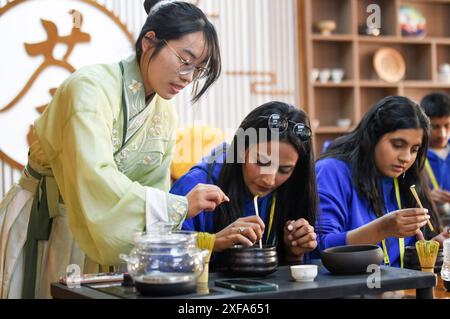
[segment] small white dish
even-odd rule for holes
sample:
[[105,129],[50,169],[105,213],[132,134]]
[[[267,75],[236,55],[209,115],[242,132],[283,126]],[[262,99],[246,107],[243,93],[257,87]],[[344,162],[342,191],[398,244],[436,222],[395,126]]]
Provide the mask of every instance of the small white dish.
[[340,118],[342,119],[337,119],[336,123],[338,127],[349,127],[351,124],[351,119],[347,118]]
[[318,266],[316,265],[294,265],[290,267],[291,271],[291,275],[296,281],[301,282],[313,282],[316,277],[318,273]]

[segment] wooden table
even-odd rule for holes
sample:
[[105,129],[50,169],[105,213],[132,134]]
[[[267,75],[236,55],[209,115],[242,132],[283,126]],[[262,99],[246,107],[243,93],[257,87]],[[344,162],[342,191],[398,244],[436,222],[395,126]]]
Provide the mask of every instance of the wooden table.
[[[289,266],[280,266],[276,272],[266,277],[257,279],[263,281],[278,284],[279,288],[277,291],[248,293],[217,287],[213,284],[216,279],[230,278],[226,274],[216,273],[209,273],[209,284],[210,294],[197,294],[181,295],[169,297],[175,299],[294,299],[329,298],[342,298],[378,294],[386,292],[413,289],[412,294],[418,298],[433,298],[433,288],[436,284],[436,278],[434,274],[412,270],[381,266],[380,279],[380,287],[371,289],[367,284],[368,278],[371,273],[358,275],[344,276],[336,276],[329,273],[323,266],[319,266],[319,273],[314,282],[303,283],[294,281],[291,277]],[[71,289],[63,285],[56,283],[51,285],[51,293],[54,298],[61,299],[69,298],[116,299],[138,299],[145,298],[135,291],[134,287],[113,286],[100,288],[89,285]]]

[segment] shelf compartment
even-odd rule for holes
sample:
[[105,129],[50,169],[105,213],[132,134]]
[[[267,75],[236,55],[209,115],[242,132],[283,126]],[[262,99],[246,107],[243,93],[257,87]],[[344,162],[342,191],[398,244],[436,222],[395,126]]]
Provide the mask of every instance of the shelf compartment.
[[450,6],[448,1],[413,1],[403,0],[402,5],[413,7],[422,13],[426,20],[426,36],[431,37],[450,37],[450,25],[448,20],[450,16]]
[[320,34],[320,32],[316,27],[316,23],[322,20],[334,20],[336,23],[336,29],[333,34],[352,34],[352,9],[351,0],[315,0],[311,2],[311,10],[312,12],[311,17],[312,21],[311,32],[315,34]]
[[437,61],[436,68],[437,68],[436,72],[437,76],[436,78],[438,82],[439,83],[446,84],[450,85],[450,83],[446,82],[440,82],[439,79],[439,69],[441,65],[446,63],[450,65],[450,45],[437,45],[436,50],[437,58],[436,63]]
[[334,133],[316,133],[314,136],[314,151],[316,155],[317,160],[318,156],[324,152],[324,144],[326,143],[328,144],[340,136],[344,135],[346,133],[342,132],[338,132]]
[[448,94],[450,94],[450,87],[448,88],[409,88],[405,87],[404,89],[404,93],[403,95],[413,100],[417,103],[421,103],[420,102],[424,96],[430,93],[435,92],[442,92]]
[[360,95],[360,105],[361,115],[363,116],[373,105],[384,97],[398,95],[398,88],[394,87],[377,88],[371,87],[373,88],[367,87],[365,88],[361,88]]
[[[395,44],[393,43],[385,46],[393,48],[400,52],[405,61],[406,67],[406,73],[404,79],[405,81],[412,80],[431,81],[432,77],[431,62],[432,64],[431,49],[431,44]],[[380,80],[375,71],[373,65],[373,57],[376,51],[380,46],[375,43],[360,43],[359,47],[360,49],[360,56],[359,60],[360,66],[360,79],[365,80]]]
[[322,126],[336,126],[336,119],[347,118],[351,119],[351,124],[355,124],[355,97],[353,88],[327,88],[323,87],[314,89],[314,98],[316,107],[315,112],[315,117],[319,122],[319,128]]
[[329,41],[331,42],[319,42],[313,41],[313,67],[315,68],[322,69],[326,68],[330,69],[337,68],[342,68],[345,72],[344,76],[344,80],[351,80],[354,78],[353,57],[353,43],[351,42]]
[[[357,22],[358,34],[365,34],[360,32],[361,28],[367,25],[367,18],[373,13],[368,13],[367,9],[370,4],[377,4],[380,8],[381,26],[380,30],[382,35],[397,35],[397,24],[396,5],[396,1],[388,0],[358,0],[357,3]],[[376,38],[378,37],[372,36],[367,36],[370,37]]]

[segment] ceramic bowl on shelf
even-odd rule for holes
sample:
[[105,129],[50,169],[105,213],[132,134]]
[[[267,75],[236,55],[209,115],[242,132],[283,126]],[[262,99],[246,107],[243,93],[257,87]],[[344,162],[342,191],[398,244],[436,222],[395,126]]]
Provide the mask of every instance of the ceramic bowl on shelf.
[[448,63],[444,63],[439,66],[439,71],[438,78],[439,82],[448,83],[450,83],[450,64]]
[[448,63],[444,63],[439,66],[439,72],[442,73],[446,74],[450,74],[450,64]]
[[336,124],[339,127],[349,127],[351,124],[351,119],[347,118],[339,118],[341,119],[337,119]]
[[336,21],[334,20],[321,20],[316,23],[316,27],[320,32],[323,35],[331,35],[334,30],[335,32],[336,26]]
[[390,83],[395,83],[401,80],[404,76],[406,72],[406,66],[405,61],[403,57],[400,52],[390,47],[382,47],[377,50],[374,55],[373,60],[373,66],[377,75],[383,80]]

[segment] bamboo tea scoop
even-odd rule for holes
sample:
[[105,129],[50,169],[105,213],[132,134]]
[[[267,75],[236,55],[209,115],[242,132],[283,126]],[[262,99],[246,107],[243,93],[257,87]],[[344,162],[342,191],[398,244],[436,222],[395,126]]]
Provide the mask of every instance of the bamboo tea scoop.
[[[259,216],[258,204],[257,200],[260,195],[259,193],[254,196],[254,206],[256,214],[256,216],[260,217]],[[262,238],[260,238],[259,241],[259,248],[262,248]]]
[[[415,185],[411,185],[410,188],[410,189],[418,204],[420,208],[424,208],[422,204],[415,188]],[[430,229],[430,230],[434,232],[434,228],[429,219],[427,222]]]

